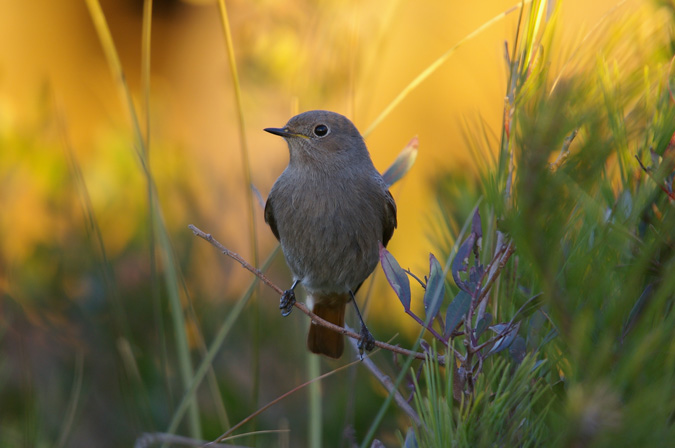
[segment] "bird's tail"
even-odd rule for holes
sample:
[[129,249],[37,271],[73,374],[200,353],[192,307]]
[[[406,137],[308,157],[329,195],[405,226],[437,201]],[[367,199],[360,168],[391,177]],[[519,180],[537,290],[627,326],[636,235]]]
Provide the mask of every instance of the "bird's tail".
[[[310,351],[317,354],[322,354],[335,359],[340,358],[343,352],[344,346],[344,338],[342,334],[316,324],[312,323],[309,330],[307,345]],[[340,327],[344,327],[345,313],[346,304],[350,299],[349,293],[345,294],[317,295],[312,296],[313,305],[312,310],[314,314]]]

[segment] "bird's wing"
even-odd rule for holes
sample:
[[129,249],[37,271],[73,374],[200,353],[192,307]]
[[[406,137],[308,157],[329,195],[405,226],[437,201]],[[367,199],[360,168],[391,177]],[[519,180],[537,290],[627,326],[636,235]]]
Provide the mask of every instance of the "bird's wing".
[[271,192],[265,204],[264,217],[265,221],[270,227],[277,240],[280,240],[273,209],[273,200],[274,196]]
[[387,189],[385,197],[385,216],[383,222],[383,239],[382,243],[385,247],[391,238],[393,234],[394,230],[397,226],[397,211],[396,204],[393,197]]

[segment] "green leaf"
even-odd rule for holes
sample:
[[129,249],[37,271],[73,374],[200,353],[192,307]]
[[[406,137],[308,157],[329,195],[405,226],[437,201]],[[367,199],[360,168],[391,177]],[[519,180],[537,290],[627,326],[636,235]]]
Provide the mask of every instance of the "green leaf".
[[518,316],[518,320],[524,320],[535,312],[540,309],[543,304],[543,294],[539,293],[527,300],[516,313],[513,318],[514,321]]
[[469,288],[466,282],[461,279],[460,272],[467,272],[469,257],[475,241],[475,234],[471,233],[460,247],[457,252],[453,260],[451,267],[453,278],[458,287],[464,291],[468,292]]
[[472,223],[471,232],[476,235],[476,239],[479,240],[482,238],[482,226],[480,214],[478,207],[476,209],[472,219]]
[[652,296],[653,283],[649,283],[644,290],[632,308],[628,317],[628,318],[623,327],[621,337],[621,341],[623,341],[628,333],[632,328],[637,320],[638,317],[641,313],[645,305]]
[[518,364],[522,362],[525,357],[527,353],[526,348],[526,343],[525,339],[521,336],[517,336],[513,341],[509,349],[509,353],[511,356]]
[[380,260],[382,268],[389,283],[401,302],[406,311],[410,310],[411,293],[409,279],[407,275],[390,252],[380,244]]
[[[451,266],[452,275],[455,282],[460,289],[470,294],[475,294],[483,275],[483,266],[476,262],[477,265],[469,269],[469,259],[473,250],[477,261],[479,256],[478,251],[479,251],[482,237],[482,227],[480,213],[477,207],[472,218],[471,232],[459,248]],[[468,281],[462,280],[459,274],[463,272],[468,272],[469,276]]]
[[493,316],[489,313],[485,313],[483,317],[479,321],[476,326],[475,333],[475,338],[479,338],[482,334],[488,327],[491,323],[493,319]]
[[408,430],[406,434],[406,436],[403,447],[406,448],[418,448],[418,444],[415,435],[414,431],[412,428],[408,428]]
[[450,304],[446,312],[446,326],[444,336],[449,337],[452,332],[463,319],[469,309],[471,302],[471,297],[465,291],[461,291]]
[[430,271],[424,296],[424,304],[427,320],[430,323],[438,313],[444,297],[444,279],[443,270],[440,264],[433,254],[430,254]]
[[494,331],[502,336],[498,338],[488,354],[492,354],[497,353],[509,347],[512,343],[517,335],[520,325],[520,321],[514,325],[508,330],[510,324],[500,324],[490,327]]

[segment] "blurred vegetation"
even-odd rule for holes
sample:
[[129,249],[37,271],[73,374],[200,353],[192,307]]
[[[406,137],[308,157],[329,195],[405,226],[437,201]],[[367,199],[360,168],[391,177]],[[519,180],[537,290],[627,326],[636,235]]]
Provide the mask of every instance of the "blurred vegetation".
[[[341,2],[228,2],[233,47],[227,48],[216,2],[154,1],[151,22],[143,1],[101,2],[113,45],[106,45],[85,1],[33,8],[14,1],[0,17],[0,430],[0,446],[132,446],[145,433],[168,432],[211,441],[270,401],[326,371],[347,363],[321,360],[305,353],[306,317],[297,313],[281,320],[274,298],[237,265],[186,229],[191,222],[216,236],[228,247],[253,261],[251,235],[258,233],[260,263],[278,285],[287,286],[289,274],[255,203],[256,232],[250,227],[240,143],[247,136],[253,183],[263,198],[288,157],[281,144],[272,151],[260,128],[283,124],[295,109],[328,108],[348,114],[364,131],[405,86],[460,40],[513,5],[496,0],[476,8],[470,4],[370,1],[346,6]],[[426,426],[413,429],[410,416],[385,400],[388,391],[361,365],[333,374],[313,388],[303,388],[266,410],[237,432],[279,430],[232,440],[242,446],[307,446],[320,440],[327,446],[348,446],[376,439],[389,446],[416,441],[423,446],[667,446],[674,437],[675,390],[673,166],[675,147],[673,1],[565,2],[555,12],[538,2],[509,12],[437,68],[367,138],[376,166],[384,170],[415,133],[420,137],[420,160],[394,188],[401,224],[389,248],[402,265],[423,277],[431,250],[446,272],[442,312],[460,292],[450,273],[455,253],[466,240],[476,205],[482,219],[482,247],[470,263],[488,265],[502,240],[515,248],[490,291],[487,309],[495,324],[517,318],[520,324],[509,348],[486,357],[471,389],[455,394],[453,370],[433,362],[413,363],[414,379],[401,359],[379,351],[373,358],[384,374],[403,380],[399,386]],[[416,338],[420,326],[407,317],[377,271],[367,304],[369,326],[378,339],[435,352]],[[227,54],[233,50],[241,83],[241,102],[237,107]],[[412,281],[412,311],[422,315],[424,290]],[[102,49],[117,52],[128,84],[124,84]],[[457,352],[465,350],[459,330],[450,340]],[[540,297],[525,314],[517,311],[534,296]],[[239,111],[246,118],[241,135],[236,124]],[[151,42],[142,39],[152,22]],[[496,334],[484,329],[482,342]]]
[[[474,178],[448,176],[437,181],[437,196],[445,223],[439,227],[438,243],[445,257],[454,257],[450,308],[459,306],[462,290],[480,292],[488,282],[481,279],[482,264],[504,260],[495,254],[512,244],[515,248],[488,297],[489,322],[505,322],[486,333],[481,314],[468,316],[449,344],[455,351],[453,368],[442,372],[434,361],[422,371],[426,386],[417,388],[416,403],[426,427],[414,430],[420,446],[666,446],[675,437],[675,344],[675,329],[672,310],[675,299],[675,236],[673,180],[675,176],[675,113],[673,89],[672,7],[662,9],[660,19],[670,32],[639,29],[646,17],[640,15],[600,26],[600,48],[586,68],[561,76],[552,69],[551,40],[556,14],[537,31],[537,1],[507,59],[512,76],[507,85],[503,132],[499,138],[477,134],[475,129],[466,129],[482,170],[478,184]],[[483,235],[473,257],[457,245],[475,236],[457,231],[477,205],[483,217]],[[471,268],[467,290],[458,282],[456,260],[466,257]],[[505,324],[517,322],[517,337]],[[466,363],[461,355],[478,357],[475,363]],[[479,343],[489,344],[473,353]],[[409,433],[406,446],[414,446]]]

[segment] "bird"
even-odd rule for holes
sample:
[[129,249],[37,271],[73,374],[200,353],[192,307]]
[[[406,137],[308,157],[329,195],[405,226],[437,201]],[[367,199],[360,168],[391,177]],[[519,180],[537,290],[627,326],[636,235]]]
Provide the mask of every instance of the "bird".
[[[281,313],[285,316],[290,313],[295,302],[295,288],[300,283],[307,293],[307,300],[314,314],[343,328],[346,304],[352,300],[361,323],[359,350],[371,351],[376,341],[367,328],[356,305],[355,294],[378,264],[380,245],[387,246],[397,226],[397,207],[385,181],[374,166],[363,138],[353,123],[343,115],[326,110],[313,110],[294,116],[281,128],[264,128],[266,132],[282,137],[288,145],[290,155],[288,165],[272,186],[265,205],[264,219],[280,243],[286,262],[293,276],[292,286],[280,298]],[[311,322],[306,346],[311,352],[339,359],[344,351],[343,335]]]

